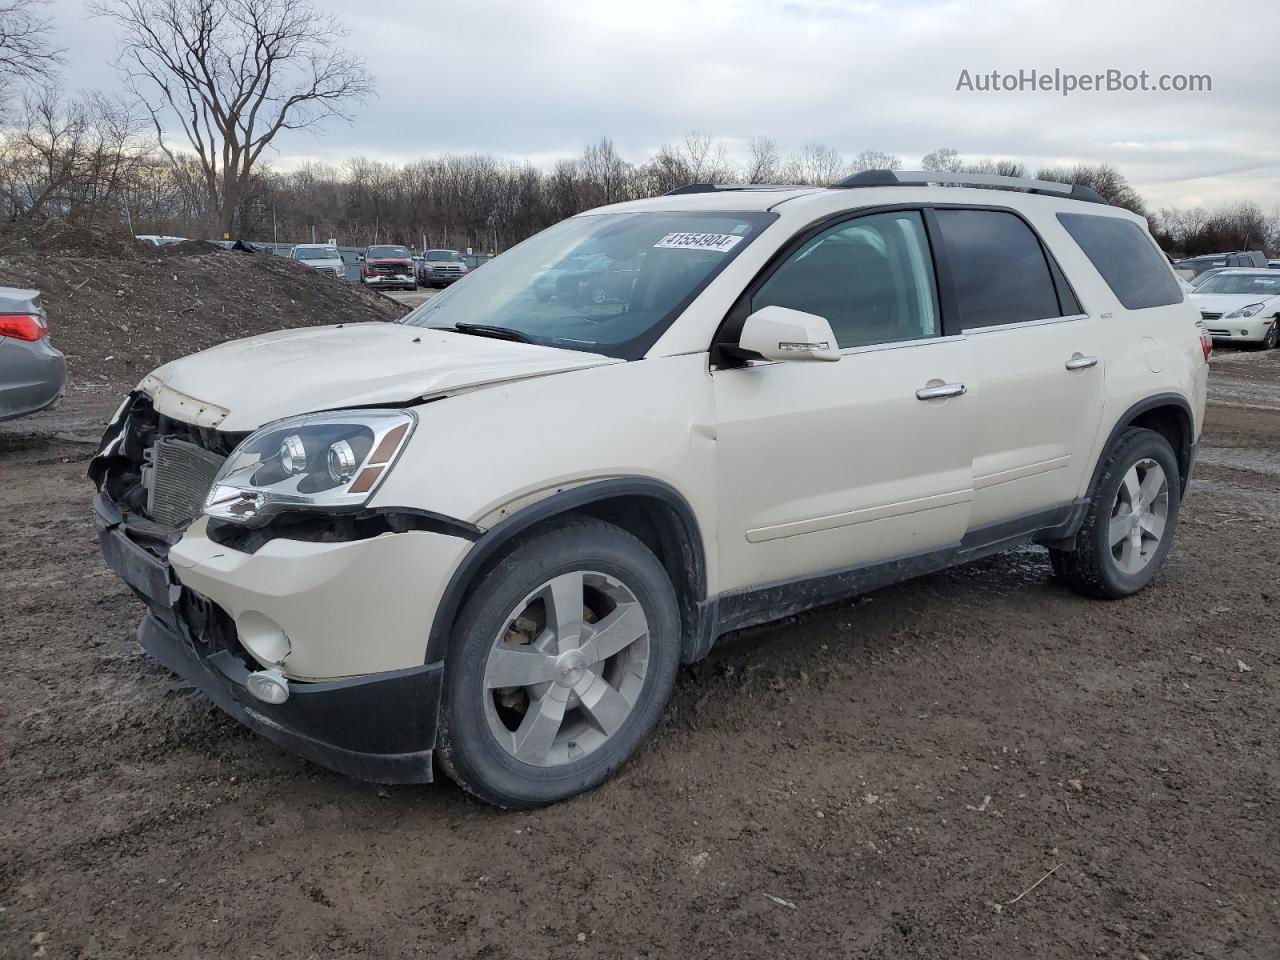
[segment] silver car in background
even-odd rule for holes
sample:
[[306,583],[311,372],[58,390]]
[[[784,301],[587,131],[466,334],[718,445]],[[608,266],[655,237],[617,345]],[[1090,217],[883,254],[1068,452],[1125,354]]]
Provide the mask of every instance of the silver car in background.
[[65,385],[65,362],[63,354],[51,345],[48,338],[47,314],[41,304],[39,290],[0,287],[0,420],[6,420],[37,412],[52,406],[61,398]]
[[426,250],[418,266],[418,282],[426,286],[446,286],[468,274],[468,268],[461,254],[457,250],[437,249]]

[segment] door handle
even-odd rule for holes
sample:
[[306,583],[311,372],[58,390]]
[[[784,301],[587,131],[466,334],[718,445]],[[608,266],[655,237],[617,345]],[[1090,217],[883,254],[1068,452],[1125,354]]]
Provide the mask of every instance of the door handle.
[[1065,364],[1065,368],[1070,371],[1090,368],[1095,366],[1099,363],[1099,359],[1094,356],[1083,356],[1075,353]]
[[951,383],[934,386],[922,387],[916,391],[916,397],[920,400],[926,400],[942,399],[964,395],[967,391],[966,385],[962,383]]

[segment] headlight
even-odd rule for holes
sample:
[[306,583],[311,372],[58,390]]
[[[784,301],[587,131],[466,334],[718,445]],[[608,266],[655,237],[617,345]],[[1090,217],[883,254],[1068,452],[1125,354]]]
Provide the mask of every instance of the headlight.
[[217,474],[205,504],[205,513],[212,518],[253,525],[291,508],[327,509],[336,511],[358,509],[369,500],[394,463],[417,423],[411,411],[355,410],[311,414],[278,421],[252,434],[231,453]]
[[1247,318],[1252,317],[1264,309],[1265,303],[1255,303],[1240,308],[1226,315],[1223,319],[1242,318]]

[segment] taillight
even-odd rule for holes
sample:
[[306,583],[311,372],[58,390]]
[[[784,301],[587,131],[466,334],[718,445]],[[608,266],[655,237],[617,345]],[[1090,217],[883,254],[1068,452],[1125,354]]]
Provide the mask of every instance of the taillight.
[[9,314],[0,316],[0,337],[7,337],[30,342],[38,341],[47,335],[48,330],[47,325],[41,316],[28,314]]
[[1213,350],[1213,339],[1207,328],[1200,327],[1200,337],[1203,354],[1205,362],[1208,362]]

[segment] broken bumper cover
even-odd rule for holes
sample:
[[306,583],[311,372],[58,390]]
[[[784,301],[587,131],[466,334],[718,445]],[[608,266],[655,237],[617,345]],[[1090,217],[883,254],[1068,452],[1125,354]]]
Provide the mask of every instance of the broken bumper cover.
[[442,663],[325,682],[291,682],[289,700],[274,706],[255,699],[245,685],[252,668],[237,654],[199,641],[187,620],[182,587],[174,578],[168,563],[130,538],[114,505],[100,495],[95,498],[95,519],[106,564],[144,600],[149,610],[137,633],[142,647],[160,663],[192,684],[232,717],[276,744],[330,769],[360,780],[391,783],[430,782],[443,674]]

